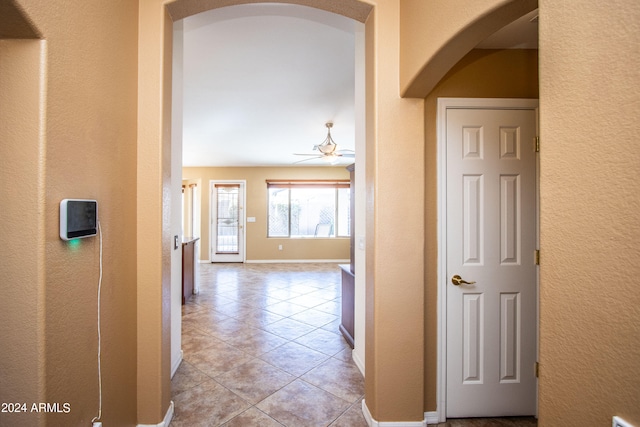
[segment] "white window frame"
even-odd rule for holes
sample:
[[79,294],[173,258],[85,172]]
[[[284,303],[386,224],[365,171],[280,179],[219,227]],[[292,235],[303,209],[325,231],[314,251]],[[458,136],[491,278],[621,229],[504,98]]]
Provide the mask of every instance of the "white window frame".
[[[339,235],[340,226],[338,222],[339,220],[339,195],[338,190],[341,188],[350,188],[350,180],[267,180],[267,238],[290,239],[316,239],[320,238],[333,239],[349,238],[353,230],[349,229],[349,235]],[[335,189],[335,209],[334,216],[335,222],[333,225],[333,235],[329,236],[291,236],[291,190],[296,188],[300,189],[304,188]],[[279,188],[288,189],[288,230],[287,235],[270,236],[270,217],[269,213],[270,205],[270,188]],[[348,214],[353,215],[353,211]],[[349,211],[351,206],[348,206]]]

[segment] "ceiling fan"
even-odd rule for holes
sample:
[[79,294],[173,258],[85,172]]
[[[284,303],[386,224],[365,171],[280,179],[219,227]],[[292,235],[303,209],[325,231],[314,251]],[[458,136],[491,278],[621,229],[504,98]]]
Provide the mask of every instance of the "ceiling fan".
[[302,156],[306,156],[310,157],[293,163],[300,163],[306,161],[317,159],[322,159],[334,165],[341,157],[355,157],[355,153],[351,150],[343,149],[339,151],[338,146],[332,139],[330,131],[333,126],[333,122],[327,122],[325,125],[328,131],[327,136],[322,143],[314,146],[312,149],[320,153],[306,154],[294,153],[294,155]]

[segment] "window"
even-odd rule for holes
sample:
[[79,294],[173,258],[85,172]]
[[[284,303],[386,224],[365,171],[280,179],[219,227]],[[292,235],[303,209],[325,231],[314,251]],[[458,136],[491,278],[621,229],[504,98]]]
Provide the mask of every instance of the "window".
[[225,253],[232,254],[239,254],[240,223],[239,210],[241,205],[240,200],[240,184],[216,184],[215,186],[216,208],[216,219],[217,223],[216,236],[216,243],[215,250],[217,254],[221,254]]
[[350,190],[348,181],[267,181],[268,193],[268,237],[290,237],[295,238],[318,237],[350,237]]

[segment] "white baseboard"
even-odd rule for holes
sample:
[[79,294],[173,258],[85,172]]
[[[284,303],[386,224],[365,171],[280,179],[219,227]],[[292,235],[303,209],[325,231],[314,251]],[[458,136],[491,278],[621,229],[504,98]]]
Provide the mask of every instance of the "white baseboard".
[[424,416],[425,416],[426,425],[427,424],[436,424],[440,423],[438,413],[437,411],[433,411],[431,412],[425,412]]
[[276,260],[246,260],[245,263],[327,263],[346,264],[351,261],[348,259],[278,259]]
[[365,366],[363,361],[359,358],[357,353],[353,349],[352,354],[352,358],[357,367],[363,376],[364,378],[365,374]]
[[365,419],[369,427],[427,427],[427,423],[426,420],[418,421],[412,421],[386,422],[388,421],[381,422],[374,420],[369,410],[364,399],[362,401],[362,411]]
[[171,378],[173,378],[183,359],[184,354],[183,350],[180,350],[180,354],[178,358],[174,364],[171,369]]
[[165,416],[162,422],[158,424],[138,424],[137,427],[169,427],[169,426],[174,414],[174,402],[170,400],[170,404]]

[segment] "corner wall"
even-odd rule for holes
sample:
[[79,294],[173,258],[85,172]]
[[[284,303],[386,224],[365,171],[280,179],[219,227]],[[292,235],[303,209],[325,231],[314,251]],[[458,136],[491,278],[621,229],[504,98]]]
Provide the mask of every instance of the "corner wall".
[[423,315],[424,293],[424,126],[424,103],[422,99],[402,99],[399,92],[400,70],[399,55],[401,20],[401,2],[397,0],[379,0],[365,25],[367,112],[366,186],[367,190],[366,273],[365,405],[374,421],[406,423],[422,422],[424,418],[423,404],[424,378],[424,320]]
[[171,164],[172,50],[173,24],[161,0],[139,1],[138,65],[137,192],[136,240],[137,244],[137,350],[137,418],[139,424],[160,424],[170,412],[171,330],[171,260],[172,244],[171,221],[171,203],[173,195],[171,191]]

